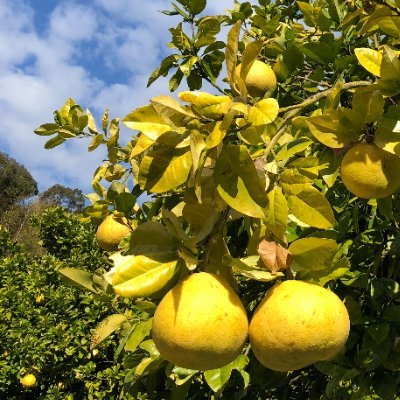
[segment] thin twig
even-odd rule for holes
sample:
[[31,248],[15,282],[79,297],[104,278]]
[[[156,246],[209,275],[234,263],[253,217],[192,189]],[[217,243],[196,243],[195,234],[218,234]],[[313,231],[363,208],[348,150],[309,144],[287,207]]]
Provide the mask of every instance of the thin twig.
[[[279,111],[279,113],[285,112],[286,113],[279,129],[269,143],[265,151],[264,156],[266,160],[269,154],[280,138],[284,133],[286,129],[286,126],[290,120],[304,108],[311,105],[324,98],[330,95],[335,88],[334,87],[318,93],[312,96],[300,103],[296,105],[291,106],[282,108]],[[371,85],[371,81],[356,81],[343,84],[340,90],[348,90],[354,88]]]

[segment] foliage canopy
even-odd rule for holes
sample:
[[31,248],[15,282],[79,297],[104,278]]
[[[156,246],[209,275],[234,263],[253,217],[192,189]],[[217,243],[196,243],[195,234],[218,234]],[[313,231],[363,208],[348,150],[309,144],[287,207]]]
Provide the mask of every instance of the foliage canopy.
[[[118,287],[125,283],[134,289],[129,296],[133,304],[147,311],[150,318],[133,324],[117,350],[129,354],[126,367],[132,369],[125,379],[126,391],[138,397],[146,391],[150,397],[168,392],[173,399],[198,398],[195,393],[205,395],[211,389],[216,397],[239,398],[330,398],[369,399],[376,395],[384,399],[394,399],[398,391],[400,363],[399,244],[399,191],[382,199],[360,199],[346,189],[340,175],[340,163],[347,151],[356,143],[371,143],[399,158],[400,82],[400,5],[398,0],[367,1],[355,0],[283,1],[258,0],[257,5],[239,1],[226,15],[210,16],[202,15],[207,0],[179,0],[164,14],[180,16],[182,21],[170,31],[172,52],[151,75],[149,83],[169,74],[170,91],[176,91],[184,79],[190,90],[178,93],[178,99],[167,95],[157,96],[124,117],[121,121],[136,133],[127,138],[120,135],[118,118],[110,119],[106,111],[99,130],[92,115],[70,99],[55,114],[54,122],[44,124],[34,131],[38,134],[51,137],[44,146],[49,149],[75,137],[91,137],[89,152],[105,145],[108,158],[94,173],[91,203],[83,212],[97,225],[112,211],[139,224],[131,236],[120,244],[120,251],[111,256],[115,266],[102,277],[109,285]],[[180,369],[162,359],[149,334],[151,317],[157,304],[148,300],[177,277],[182,277],[195,270],[216,272],[226,277],[237,290],[250,315],[274,280],[292,278],[327,287],[343,298],[351,319],[351,333],[344,352],[331,361],[315,363],[313,367],[286,374],[280,374],[264,368],[254,359],[249,347],[233,362],[222,368],[204,372]],[[250,96],[245,83],[247,74],[256,59],[270,64],[278,80],[277,90],[260,98]],[[67,273],[70,280],[85,289],[92,286],[82,271],[69,269]],[[111,324],[116,329],[122,324],[123,317],[113,317],[113,321],[99,327],[97,338],[108,336]],[[137,205],[137,198],[144,193],[152,194],[152,201]],[[228,29],[227,40],[221,40],[221,27]],[[209,92],[199,90],[204,84]],[[234,73],[240,63],[240,73]]]

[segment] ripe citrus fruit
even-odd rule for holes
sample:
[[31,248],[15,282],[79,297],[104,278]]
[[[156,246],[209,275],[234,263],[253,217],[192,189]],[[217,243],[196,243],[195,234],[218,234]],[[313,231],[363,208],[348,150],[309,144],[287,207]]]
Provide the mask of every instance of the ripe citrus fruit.
[[31,387],[35,385],[36,381],[36,377],[32,374],[27,374],[22,377],[21,382],[22,386],[27,387]]
[[161,355],[165,359],[180,367],[198,370],[207,370],[222,367],[235,359],[241,352],[247,337],[248,329],[248,321],[246,312],[239,298],[229,284],[222,277],[210,273],[202,272],[190,275],[179,283],[166,294],[158,306],[153,320],[152,331],[153,340]]
[[358,197],[367,199],[384,198],[394,193],[400,185],[400,157],[381,149],[374,144],[364,143],[359,143],[348,150],[343,159],[341,165],[341,177],[344,184],[349,191]]
[[131,230],[125,218],[116,218],[112,215],[109,215],[99,226],[97,230],[96,237],[97,242],[100,248],[104,250],[111,251],[116,250],[121,240],[131,232]]
[[[269,65],[259,60],[255,60],[250,69],[245,79],[245,83],[249,94],[253,97],[263,97],[268,92],[273,91],[276,87],[277,82],[275,73]],[[240,75],[241,65],[238,65],[236,69],[236,74]]]
[[42,294],[38,295],[35,299],[35,303],[38,305],[40,305],[44,303],[44,296],[45,295]]
[[349,317],[345,306],[336,294],[322,287],[300,281],[290,280],[275,285],[271,288],[256,310],[250,323],[249,334],[252,349],[257,359],[265,366],[273,370],[286,372],[303,368],[315,362],[330,359],[344,347],[349,333],[350,325]]

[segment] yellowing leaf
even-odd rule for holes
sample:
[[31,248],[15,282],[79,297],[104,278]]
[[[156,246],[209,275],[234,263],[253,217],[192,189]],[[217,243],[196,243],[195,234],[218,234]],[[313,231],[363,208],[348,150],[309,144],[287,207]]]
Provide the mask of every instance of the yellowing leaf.
[[157,140],[160,136],[167,132],[174,130],[167,122],[159,116],[153,106],[154,105],[148,105],[139,108],[133,111],[124,118],[123,122],[128,128],[142,132],[148,137],[153,140]]
[[179,93],[179,97],[182,101],[191,103],[196,113],[207,118],[216,119],[222,118],[230,109],[232,102],[231,98],[228,96],[217,96],[204,92],[193,92],[187,91]]
[[249,110],[247,118],[248,122],[255,126],[265,125],[270,123],[274,121],[278,114],[279,109],[279,105],[277,101],[272,98],[267,98],[269,99],[264,99],[258,102]]
[[143,134],[139,134],[139,136],[137,137],[135,145],[132,150],[130,155],[130,159],[142,153],[154,144],[154,140],[150,138]]
[[382,60],[382,52],[377,51],[369,48],[357,48],[354,50],[357,58],[360,64],[369,72],[379,77],[380,77],[380,71]]
[[363,118],[357,111],[349,109],[342,108],[320,116],[315,116],[309,117],[306,121],[308,127],[313,136],[324,145],[333,148],[341,148],[357,140],[361,132],[363,124]]
[[267,204],[267,196],[265,192],[263,184],[257,173],[254,163],[249,154],[246,146],[232,145],[226,145],[222,151],[216,162],[213,176],[216,183],[218,192],[225,202],[234,209],[245,215],[261,218],[265,217],[264,210]]
[[391,106],[386,114],[379,121],[378,125],[379,125],[374,137],[374,143],[383,149],[392,153],[400,156],[400,106]]
[[103,319],[92,334],[90,348],[93,349],[123,325],[124,324],[129,322],[126,316],[122,314],[113,314]]
[[294,258],[295,265],[302,270],[308,271],[313,270],[322,270],[327,266],[338,248],[337,244],[334,240],[330,239],[311,237],[300,239],[293,241],[288,250]]
[[166,263],[162,263],[148,258],[144,256],[135,256],[129,260],[129,262],[113,269],[112,284],[115,293],[124,297],[152,297],[156,298],[161,296],[176,283],[182,263],[181,261],[177,260]]
[[288,206],[286,200],[279,187],[276,187],[268,193],[268,205],[265,219],[265,223],[270,231],[278,238],[281,239],[284,237],[286,230],[288,219]]
[[233,121],[233,114],[230,113],[225,115],[224,119],[221,121],[216,122],[215,126],[210,134],[207,138],[206,143],[206,147],[207,149],[211,149],[218,146],[222,141],[226,135]]
[[181,106],[178,101],[173,98],[169,96],[164,95],[162,96],[158,96],[151,99],[151,102],[158,115],[168,124],[177,127],[185,127],[192,120],[197,117],[188,109]]
[[141,188],[155,193],[163,193],[174,189],[186,182],[192,166],[192,158],[191,153],[188,148],[179,149],[167,148],[162,148],[148,152],[143,158],[139,167],[139,183]]
[[311,186],[304,185],[304,187],[300,189],[299,185],[294,192],[287,194],[287,198],[289,210],[297,219],[310,226],[322,229],[328,229],[332,227],[335,221],[333,211],[327,199],[315,188]]

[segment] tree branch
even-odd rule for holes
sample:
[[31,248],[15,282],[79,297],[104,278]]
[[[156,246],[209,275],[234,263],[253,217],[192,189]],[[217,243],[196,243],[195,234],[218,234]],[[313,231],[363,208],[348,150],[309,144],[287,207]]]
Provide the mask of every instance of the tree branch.
[[[271,140],[266,148],[264,155],[266,160],[269,154],[280,138],[284,133],[286,129],[286,126],[290,120],[304,108],[311,105],[324,98],[330,95],[336,88],[334,87],[318,93],[312,96],[300,103],[296,105],[280,108],[279,113],[286,113],[283,119],[281,126],[277,132]],[[367,86],[372,83],[369,81],[356,81],[343,84],[340,90],[347,90],[359,87]]]

